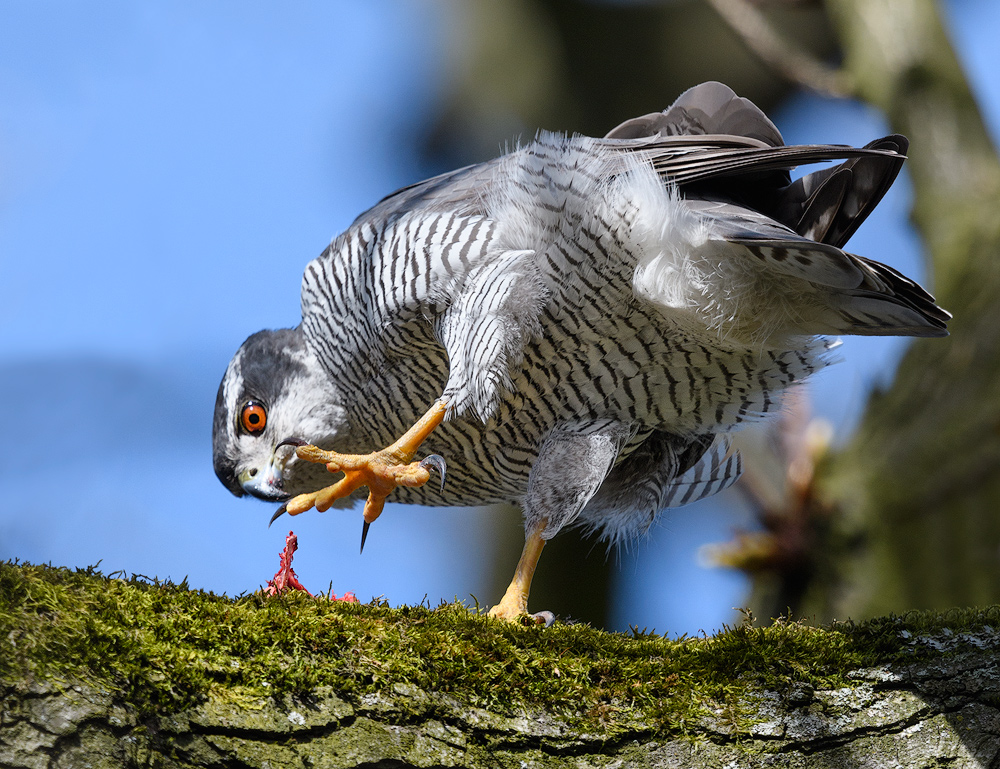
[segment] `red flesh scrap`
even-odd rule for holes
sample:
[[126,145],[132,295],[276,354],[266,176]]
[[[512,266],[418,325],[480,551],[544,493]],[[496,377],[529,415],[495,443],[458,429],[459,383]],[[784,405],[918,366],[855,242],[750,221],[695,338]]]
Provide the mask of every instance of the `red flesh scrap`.
[[[265,592],[269,595],[277,595],[289,589],[303,591],[312,597],[311,593],[300,583],[292,567],[292,561],[298,545],[296,536],[291,530],[286,538],[285,548],[280,555],[280,567],[274,578],[268,581],[268,586]],[[331,591],[328,600],[352,603],[360,603],[353,592],[348,592],[339,598]]]

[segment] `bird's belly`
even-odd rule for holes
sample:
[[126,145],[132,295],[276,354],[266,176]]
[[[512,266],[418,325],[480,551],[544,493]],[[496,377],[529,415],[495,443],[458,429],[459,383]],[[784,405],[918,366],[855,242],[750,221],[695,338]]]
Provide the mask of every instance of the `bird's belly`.
[[[433,481],[420,489],[400,490],[399,501],[436,505],[469,505],[520,501],[527,487],[529,474],[544,440],[556,425],[611,419],[632,424],[639,430],[659,430],[683,436],[725,432],[777,409],[783,390],[821,366],[824,346],[804,337],[782,349],[752,349],[719,338],[714,332],[694,333],[651,308],[633,307],[626,316],[587,318],[581,313],[546,312],[540,335],[527,345],[522,362],[511,371],[512,388],[504,392],[494,416],[484,424],[470,416],[449,420],[436,430],[421,448],[421,455],[439,453],[447,461],[447,477],[443,491]],[[447,377],[447,361],[429,368],[425,357],[419,367],[396,366],[387,389],[396,393],[422,391],[424,396],[408,410],[393,411],[377,440],[393,440],[441,392]]]
[[513,393],[501,405],[497,423],[515,425],[528,435],[566,421],[612,419],[633,423],[642,428],[692,435],[728,431],[743,422],[776,410],[782,391],[824,365],[825,341],[804,337],[787,338],[783,347],[755,348],[725,339],[710,330],[699,331],[673,321],[654,308],[634,306],[613,318],[603,314],[588,319],[582,313],[551,315],[543,326],[543,334],[527,347],[523,364],[514,375]]

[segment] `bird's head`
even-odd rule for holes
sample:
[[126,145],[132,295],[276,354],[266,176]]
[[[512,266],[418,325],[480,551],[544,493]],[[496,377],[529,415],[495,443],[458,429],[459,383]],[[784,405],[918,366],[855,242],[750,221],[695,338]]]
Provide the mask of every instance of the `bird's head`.
[[306,344],[301,331],[297,328],[258,332],[247,339],[230,362],[218,391],[213,424],[213,461],[216,474],[225,486],[238,497],[247,494],[269,501],[284,501],[297,494],[318,490],[332,481],[324,466],[298,460],[294,446],[306,443],[328,448],[346,433],[346,410],[341,406],[340,394]]

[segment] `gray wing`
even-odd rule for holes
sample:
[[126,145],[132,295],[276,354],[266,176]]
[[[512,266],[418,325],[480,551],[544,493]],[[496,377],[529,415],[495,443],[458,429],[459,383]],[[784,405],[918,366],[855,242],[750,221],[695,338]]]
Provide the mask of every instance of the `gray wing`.
[[499,158],[494,160],[457,169],[404,187],[388,195],[355,220],[355,224],[366,221],[390,218],[406,211],[421,212],[445,212],[464,215],[481,215],[486,213],[482,198],[494,179]]
[[891,186],[904,162],[908,141],[901,135],[891,135],[869,143],[864,149],[882,151],[886,154],[873,155],[868,154],[852,158],[837,166],[820,170],[804,176],[783,189],[773,212],[774,218],[788,226],[802,236],[841,248],[871,212]]
[[607,138],[624,139],[637,139],[658,136],[663,137],[717,134],[748,138],[767,146],[779,146],[784,144],[781,134],[773,123],[748,99],[737,96],[733,90],[724,84],[712,81],[704,83],[689,89],[679,96],[667,110],[627,120],[608,133]]
[[[810,239],[841,247],[890,187],[905,159],[907,141],[901,136],[890,136],[860,148],[837,145],[785,146],[777,128],[754,104],[719,82],[708,82],[687,90],[665,111],[628,120],[608,133],[603,144],[614,151],[637,153],[649,159],[665,181],[677,185],[687,197],[735,198]],[[405,187],[387,196],[355,222],[391,217],[405,211],[435,211],[468,215],[485,214],[485,201],[502,159],[498,159],[458,169]],[[787,170],[799,165],[847,158],[846,162],[808,175],[792,183]]]
[[[842,247],[889,189],[902,166],[908,146],[906,138],[896,134],[871,142],[863,148],[828,145],[785,146],[779,131],[758,107],[719,82],[708,82],[687,90],[666,111],[631,119],[612,130],[605,138],[639,140],[636,148],[652,155],[653,162],[664,176],[680,186],[720,178],[730,180],[691,191],[720,197],[737,193],[742,201],[811,240]],[[808,174],[792,183],[786,170],[796,165],[847,158],[845,163]]]

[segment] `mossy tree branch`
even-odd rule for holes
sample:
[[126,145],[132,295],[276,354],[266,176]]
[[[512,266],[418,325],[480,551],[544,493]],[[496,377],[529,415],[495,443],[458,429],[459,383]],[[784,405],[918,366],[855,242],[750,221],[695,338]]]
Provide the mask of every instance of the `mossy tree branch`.
[[650,635],[609,634],[584,626],[518,627],[452,604],[433,609],[335,603],[298,594],[269,597],[257,594],[231,599],[189,590],[186,586],[111,579],[88,572],[0,563],[0,766],[38,769],[63,766],[122,767],[569,767],[848,766],[927,765],[930,758],[960,768],[987,765],[1000,754],[1000,678],[995,667],[1000,610],[921,616],[818,628],[783,622],[761,629],[745,624],[712,637],[673,641]]

